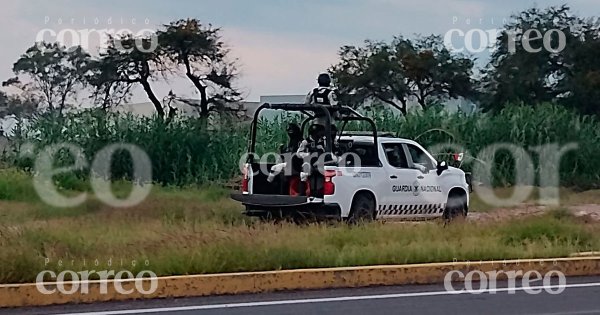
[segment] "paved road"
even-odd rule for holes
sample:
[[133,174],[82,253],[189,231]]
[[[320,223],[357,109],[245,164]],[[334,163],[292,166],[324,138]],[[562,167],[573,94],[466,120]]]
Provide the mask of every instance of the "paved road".
[[532,284],[532,288],[541,288],[542,293],[534,295],[526,293],[521,286],[512,294],[506,291],[506,283],[498,283],[497,289],[493,294],[489,292],[475,295],[467,293],[456,294],[448,293],[442,285],[386,287],[278,293],[268,294],[212,297],[108,303],[84,305],[58,306],[43,308],[0,309],[0,314],[75,314],[98,315],[140,314],[181,315],[199,314],[218,315],[277,314],[301,315],[310,314],[356,315],[371,314],[554,314],[600,314],[600,277],[567,278],[567,288],[559,295],[548,294],[545,289],[557,290],[557,286],[543,287],[542,283]]

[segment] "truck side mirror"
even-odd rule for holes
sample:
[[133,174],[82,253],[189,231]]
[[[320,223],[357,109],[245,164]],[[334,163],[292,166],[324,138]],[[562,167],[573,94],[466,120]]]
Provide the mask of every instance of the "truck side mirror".
[[440,176],[444,171],[448,169],[448,166],[446,162],[445,161],[441,161],[437,163],[437,175]]

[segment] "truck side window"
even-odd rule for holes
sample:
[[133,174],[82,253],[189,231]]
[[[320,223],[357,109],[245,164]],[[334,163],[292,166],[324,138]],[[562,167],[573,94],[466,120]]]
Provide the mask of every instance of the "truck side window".
[[392,166],[396,168],[408,168],[408,163],[406,159],[406,155],[403,148],[401,144],[383,144],[384,149],[388,163]]
[[[345,166],[350,167],[360,166],[365,167],[379,167],[381,166],[378,159],[376,157],[376,153],[374,144],[370,143],[365,143],[344,141],[339,144],[343,148],[342,153],[353,153],[348,155],[342,154],[345,158]],[[353,156],[354,154],[357,159]]]
[[413,163],[418,164],[424,166],[429,170],[434,169],[434,167],[433,163],[429,157],[423,150],[416,146],[411,144],[407,144],[408,149],[413,162]]

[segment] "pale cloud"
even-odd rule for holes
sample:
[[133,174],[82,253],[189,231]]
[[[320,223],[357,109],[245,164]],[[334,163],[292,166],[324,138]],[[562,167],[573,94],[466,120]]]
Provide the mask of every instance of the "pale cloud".
[[476,16],[483,16],[486,11],[486,6],[482,3],[478,1],[468,0],[455,0],[450,2],[451,6],[455,9],[457,15]]
[[[242,29],[228,28],[223,30],[223,38],[231,52],[230,59],[237,59],[240,75],[237,85],[246,99],[257,101],[262,95],[305,94],[316,85],[316,79],[319,73],[327,70],[337,59],[337,50],[342,44],[324,40],[316,37],[311,39],[290,37],[277,34],[268,34]],[[168,85],[157,81],[153,83],[153,88],[158,95],[166,95],[170,89],[179,96],[193,98],[198,97],[195,88],[185,77],[170,78]],[[145,102],[145,95],[138,89],[138,97],[134,98],[134,102]]]
[[[164,0],[132,0],[128,1],[108,0],[99,1],[85,0],[59,0],[55,1],[5,1],[0,12],[0,42],[4,45],[0,51],[0,82],[10,77],[12,64],[34,41],[37,33],[44,28],[91,28],[90,21],[97,17],[101,22],[97,28],[108,28],[107,18],[112,18],[114,27],[125,27],[135,30],[148,27],[152,28],[176,19],[193,17],[223,28],[224,39],[231,48],[233,56],[239,57],[242,76],[238,83],[250,99],[256,100],[262,94],[291,94],[304,93],[314,85],[316,75],[336,62],[339,46],[350,44],[361,44],[364,39],[388,40],[397,35],[411,36],[416,33],[427,34],[443,34],[451,29],[479,27],[464,24],[465,19],[488,21],[482,28],[500,27],[490,23],[490,16],[499,19],[508,18],[511,14],[532,6],[536,3],[538,7],[563,4],[565,0],[539,0],[535,1],[513,0],[418,0],[316,0],[264,0],[256,1],[234,0],[180,0],[176,2]],[[184,79],[176,78],[167,84],[155,82],[157,94],[164,95],[172,88],[179,94],[194,96],[193,87]],[[571,0],[570,4],[575,12],[583,16],[600,15],[598,0]],[[137,91],[134,101],[146,101],[143,92]],[[115,25],[121,18],[125,18],[125,25]],[[455,17],[461,21],[456,26],[453,22]],[[145,19],[150,20],[150,25],[143,24]],[[52,20],[48,23],[44,22],[47,16]],[[136,24],[131,23],[131,18],[136,18]],[[58,24],[59,17],[64,24]],[[85,17],[88,24],[82,23]]]
[[26,5],[20,2],[7,2],[2,4],[2,12],[0,16],[0,40],[3,46],[0,50],[0,81],[4,81],[13,75],[11,70],[13,62],[17,60],[20,55],[29,47],[33,44],[33,40],[25,40],[29,38],[33,38],[32,34],[37,31],[36,25],[20,17],[26,8]]
[[224,31],[224,38],[230,45],[233,56],[237,57],[240,61],[243,88],[247,90],[251,98],[256,99],[261,95],[272,94],[297,94],[306,93],[315,83],[316,78],[319,73],[327,70],[337,59],[337,51],[339,45],[330,41],[287,38],[283,36],[263,34],[245,30],[231,28]]

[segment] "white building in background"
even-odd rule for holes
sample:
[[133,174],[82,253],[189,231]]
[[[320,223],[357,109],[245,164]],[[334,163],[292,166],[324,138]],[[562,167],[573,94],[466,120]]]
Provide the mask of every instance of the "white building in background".
[[[112,109],[115,112],[132,114],[138,116],[149,117],[155,114],[156,110],[154,104],[150,102],[146,102],[142,103],[136,103],[120,105]],[[177,109],[177,114],[192,117],[200,117],[200,108],[198,102],[194,100],[186,100],[186,102],[174,101],[170,105]],[[248,117],[252,117],[259,105],[259,102],[242,101],[242,102],[228,106],[239,118],[244,120]]]
[[146,102],[142,103],[123,104],[110,109],[115,112],[127,114],[132,114],[136,116],[149,117],[155,114],[156,112],[154,105],[150,102]]
[[273,104],[290,103],[294,103],[298,104],[301,103],[305,103],[306,99],[306,94],[302,95],[275,95],[261,96],[260,99],[260,104],[268,103]]
[[[304,103],[305,101],[306,95],[269,95],[265,96],[261,96],[259,101],[244,101],[228,106],[235,112],[240,119],[245,120],[251,120],[259,106],[265,103],[277,104],[284,103]],[[116,112],[123,113],[129,113],[138,116],[149,117],[155,114],[156,110],[154,105],[150,102],[140,103],[124,104],[112,109]],[[182,115],[194,117],[199,117],[200,114],[198,101],[194,100],[186,100],[187,102],[175,101],[170,105],[176,108],[179,115]]]

